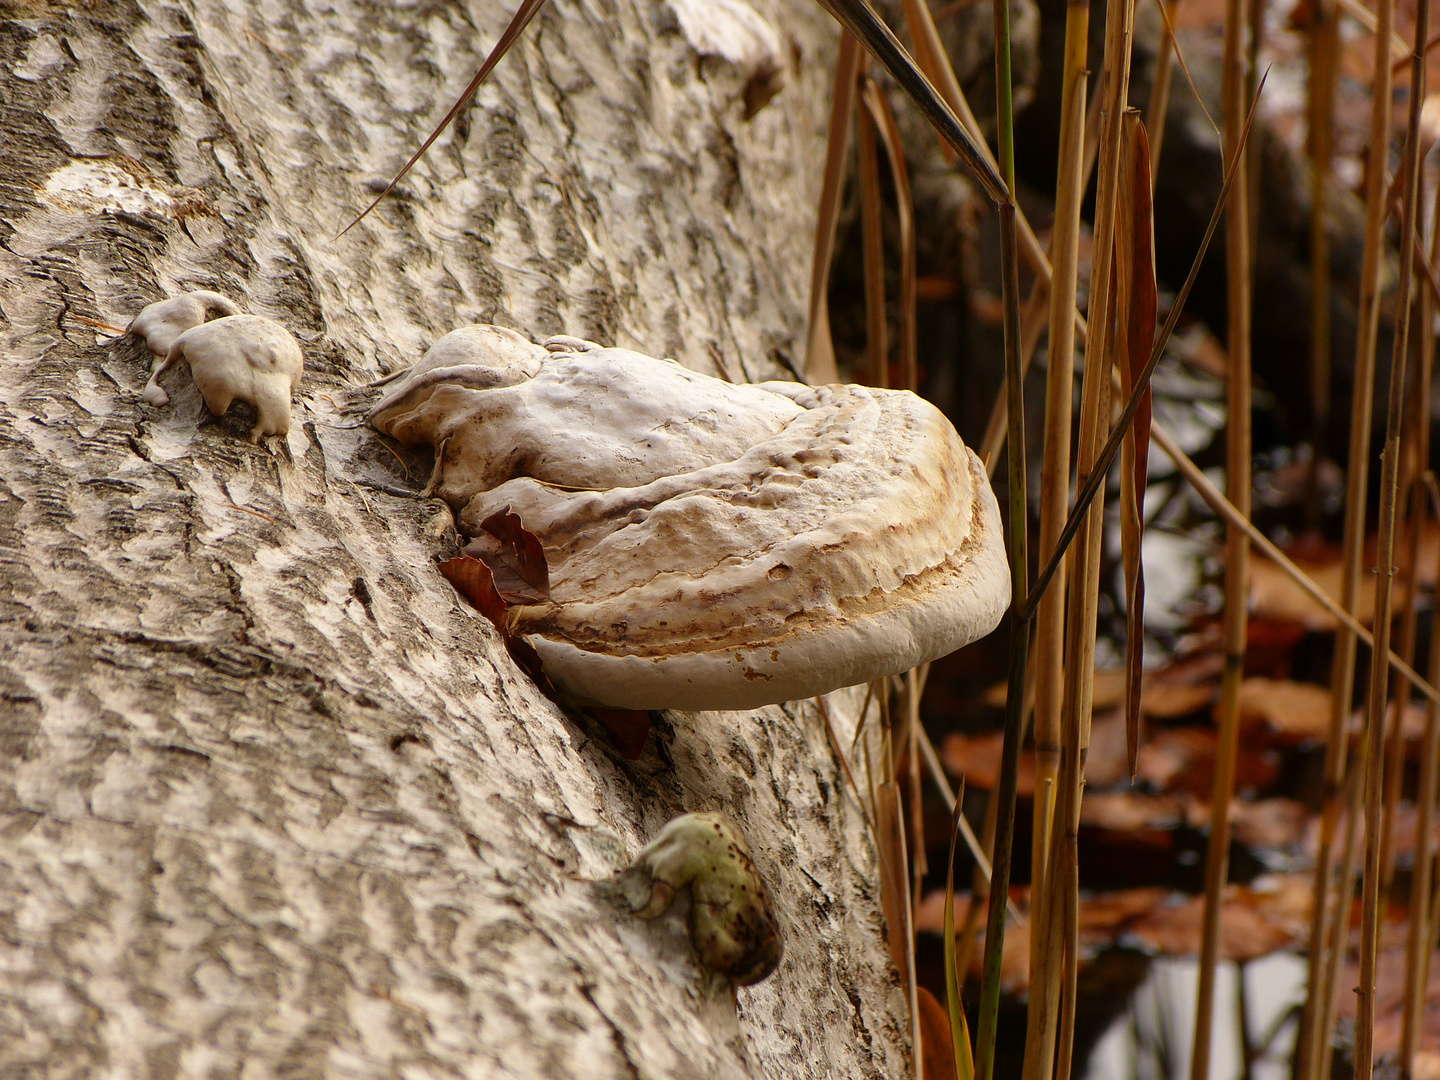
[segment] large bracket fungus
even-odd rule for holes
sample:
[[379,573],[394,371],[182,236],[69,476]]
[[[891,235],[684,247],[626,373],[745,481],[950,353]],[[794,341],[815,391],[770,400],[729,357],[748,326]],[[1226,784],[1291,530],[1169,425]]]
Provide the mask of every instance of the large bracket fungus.
[[535,648],[552,683],[579,699],[622,708],[740,709],[815,695],[902,671],[952,651],[994,629],[1010,598],[997,504],[982,465],[936,408],[914,394],[852,385],[732,384],[632,351],[556,337],[542,347],[499,327],[469,327],[446,336],[370,412],[374,425],[403,443],[437,448],[430,489],[449,502],[469,535],[507,505],[542,542],[549,569],[549,600],[510,607],[507,628]]
[[255,406],[258,416],[248,440],[254,444],[263,436],[289,433],[291,422],[291,397],[303,369],[303,353],[298,342],[280,323],[262,316],[238,314],[195,325],[175,337],[163,360],[154,370],[142,394],[147,403],[158,406],[166,404],[170,398],[157,380],[176,363],[186,362],[211,414],[222,417],[237,398]]

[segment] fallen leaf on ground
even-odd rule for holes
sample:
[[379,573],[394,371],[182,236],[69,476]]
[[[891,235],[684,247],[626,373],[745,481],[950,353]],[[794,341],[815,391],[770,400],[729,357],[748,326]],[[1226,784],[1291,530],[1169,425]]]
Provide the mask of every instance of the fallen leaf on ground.
[[1239,714],[1242,738],[1255,734],[1262,734],[1277,745],[1296,746],[1325,741],[1329,730],[1331,710],[1331,693],[1327,687],[1293,681],[1262,678],[1248,678],[1242,682],[1239,693]]
[[[1183,727],[1156,730],[1140,751],[1137,777],[1159,791],[1183,790],[1203,801],[1208,801],[1212,794],[1218,736],[1213,728]],[[1242,747],[1237,761],[1236,792],[1264,789],[1274,782],[1280,771],[1281,757],[1274,749]]]
[[[1153,953],[1170,956],[1199,955],[1203,929],[1204,897],[1196,896],[1178,902],[1159,905],[1135,920],[1128,926],[1128,935]],[[1274,952],[1291,944],[1293,939],[1287,930],[1273,923],[1251,905],[1228,898],[1222,908],[1220,955],[1225,960],[1248,961]]]
[[[1094,676],[1092,706],[1092,712],[1102,712],[1122,705],[1125,699],[1126,677],[1124,670],[1097,670]],[[1008,684],[1005,680],[992,685],[982,694],[981,699],[986,705],[997,708],[1004,708],[1007,698]]]
[[[1300,848],[1303,842],[1307,825],[1312,816],[1303,804],[1291,799],[1278,797],[1251,801],[1236,801],[1232,804],[1231,817],[1232,836],[1236,841],[1253,850],[1287,850]],[[1208,807],[1206,807],[1206,819],[1208,823]]]

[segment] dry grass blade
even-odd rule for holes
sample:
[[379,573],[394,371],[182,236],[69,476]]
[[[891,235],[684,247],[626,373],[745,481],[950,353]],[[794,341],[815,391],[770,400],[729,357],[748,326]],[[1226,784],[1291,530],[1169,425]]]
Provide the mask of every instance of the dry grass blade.
[[962,798],[956,798],[952,812],[952,825],[946,873],[945,900],[943,922],[947,1012],[949,1017],[952,1043],[958,1080],[973,1080],[974,1064],[967,1023],[961,1000],[961,983],[957,969],[954,912],[954,863],[958,837],[964,820],[962,809]]
[[508,51],[543,5],[546,0],[524,0],[514,17],[466,89],[421,146],[378,196],[348,225],[337,236],[342,236],[367,216],[399,183],[455,118],[467,105],[498,62]]
[[864,0],[818,0],[867,50],[891,75],[935,129],[959,155],[973,173],[988,197],[997,205],[1011,204],[1012,200],[1006,185],[983,143],[967,131],[953,111],[903,48],[895,37]]
[[[1096,459],[1096,466],[1081,486],[1057,545],[1057,549],[1043,566],[1021,612],[1023,619],[1031,617],[1052,580],[1089,507],[1100,489],[1128,428],[1141,405],[1143,394],[1181,315],[1211,241],[1223,215],[1237,176],[1236,162],[1232,161],[1227,169],[1220,195],[1186,280],[1173,301],[1170,312],[1154,343],[1148,360],[1138,379],[1137,392],[1132,393],[1107,443]],[[1256,109],[1265,84],[1263,76],[1250,106],[1241,135],[1242,146],[1246,141],[1253,126]]]
[[98,329],[105,330],[117,335],[124,335],[130,331],[99,320],[93,319],[73,313],[67,313],[69,317],[85,325]]
[[[1337,6],[1346,14],[1353,18],[1372,34],[1378,34],[1381,16],[1377,12],[1373,12],[1358,0],[1336,0]],[[1392,30],[1394,17],[1387,26],[1387,30],[1381,37],[1388,38],[1390,51],[1394,58],[1394,64],[1386,66],[1384,56],[1379,56],[1380,48],[1377,43],[1378,67],[1388,67],[1393,70],[1394,65],[1401,65],[1410,62],[1412,50],[1407,42]]]
[[874,836],[874,825],[848,759],[840,743],[827,705],[823,697],[817,697],[815,700],[825,726],[828,739],[859,805],[863,818]]
[[919,711],[921,690],[915,669],[911,669],[905,676],[905,690],[907,706],[907,759],[909,770],[909,787],[911,815],[912,919],[923,895],[923,880],[928,871],[922,775],[919,746],[919,740],[922,727]]
[[[1039,556],[1043,561],[1054,553],[1065,518],[1068,503],[1076,336],[1075,321],[1082,198],[1088,181],[1085,148],[1089,3],[1073,2],[1066,4],[1066,35],[1055,217],[1052,234],[1053,279],[1049,297],[1049,364],[1047,372],[1044,453],[1041,474]],[[1061,719],[1064,679],[1065,586],[1063,569],[1059,587],[1044,597],[1037,610],[1033,740],[1036,757],[1036,791],[1032,812],[1032,872],[1031,969],[1024,1065],[1025,1080],[1048,1076],[1053,1059],[1054,1027],[1058,1004],[1054,978],[1045,978],[1048,944],[1048,871],[1061,752]],[[988,466],[994,456],[987,448],[1000,442],[987,436],[984,458]],[[999,413],[999,400],[992,416],[992,431]]]
[[[1405,1080],[1413,1076],[1433,946],[1431,942],[1436,921],[1430,912],[1434,885],[1436,802],[1440,789],[1440,710],[1434,702],[1427,702],[1418,795],[1417,847],[1414,856],[1410,898],[1410,910],[1400,1056]],[[1435,345],[1434,334],[1421,333],[1416,388],[1416,417],[1429,417]],[[1419,434],[1417,486],[1429,497],[1423,501],[1435,513],[1440,514],[1434,473],[1428,469],[1430,453],[1428,424],[1420,424]],[[1440,671],[1440,633],[1431,632],[1427,673],[1432,682]],[[1440,254],[1440,230],[1433,230],[1434,221],[1440,220],[1440,184],[1436,185],[1432,218],[1431,264]],[[1433,325],[1434,306],[1432,293],[1424,292],[1417,325],[1424,328]],[[1424,510],[1416,514],[1423,522]]]
[[851,124],[854,113],[860,66],[863,56],[860,45],[850,33],[843,32],[837,62],[813,255],[805,375],[813,385],[838,381],[828,310],[828,287],[843,193]]
[[[1245,532],[1250,543],[1278,566],[1317,603],[1365,644],[1373,647],[1373,635],[1352,614],[1345,611],[1336,601],[1233,506],[1163,428],[1152,421],[1151,436],[1156,445],[1176,464],[1178,470],[1207,504],[1230,525]],[[1390,666],[1428,700],[1440,703],[1440,692],[1392,650],[1389,655]]]
[[[1248,562],[1250,545],[1244,531],[1231,525],[1226,532],[1223,623],[1224,661],[1219,712],[1219,726],[1205,869],[1205,895],[1190,1075],[1193,1080],[1209,1080],[1214,1016],[1214,995],[1225,888],[1229,871],[1230,816],[1238,755],[1239,699],[1248,631]],[[1247,0],[1227,0],[1222,66],[1222,103],[1226,165],[1248,180],[1228,206],[1226,224],[1227,337],[1229,367],[1227,381],[1226,479],[1229,498],[1241,517],[1249,519],[1251,503],[1251,302],[1252,276],[1247,155],[1248,120],[1242,121],[1247,68],[1241,45],[1248,14]]]
[[[952,814],[958,801],[957,796],[951,789],[938,755],[928,735],[922,725],[918,734],[921,750],[928,771]],[[992,870],[989,857],[966,819],[962,815],[958,824],[962,838],[976,863],[978,876],[988,885],[992,874]],[[1011,919],[1018,925],[1023,925],[1025,920],[1013,901],[1008,901],[1008,912]]]
[[[997,171],[999,167],[982,130],[961,88],[927,5],[918,0],[902,0],[908,27],[916,47],[916,61],[924,75],[934,86]],[[1051,266],[1045,251],[1021,209],[1017,207],[1018,236],[1020,252],[1039,280],[1038,286],[1048,287],[1051,277]]]
[[[1360,309],[1345,500],[1340,607],[1349,615],[1357,609],[1363,547],[1376,344],[1385,223],[1384,169],[1371,169],[1366,178],[1366,230],[1361,272]],[[1342,737],[1351,707],[1358,635],[1343,624],[1336,637],[1331,675],[1332,702],[1324,771],[1319,848],[1314,881],[1317,923],[1329,918],[1327,913],[1342,906],[1338,895],[1332,905],[1331,888],[1348,888],[1348,877],[1332,884],[1334,840],[1347,776],[1346,745]],[[1312,928],[1309,986],[1321,988],[1321,994],[1311,994],[1302,1021],[1298,1053],[1298,1080],[1317,1080],[1328,1072],[1331,1058],[1327,1052],[1334,990],[1344,958],[1333,948],[1322,947],[1332,938],[1326,926],[1317,924]],[[1328,306],[1321,298],[1329,296],[1328,247],[1324,243],[1316,254],[1327,256],[1324,279],[1318,266],[1312,266],[1312,289],[1317,291],[1317,311],[1312,314],[1316,406],[1322,425],[1328,412],[1329,353]],[[1376,83],[1372,97],[1370,146],[1389,146],[1391,73],[1386,50],[1393,4],[1380,0],[1386,31],[1376,40]],[[1317,177],[1317,193],[1322,193],[1332,155],[1333,71],[1312,71],[1312,78],[1329,73],[1322,85],[1329,98],[1312,106],[1312,157],[1317,170],[1324,166],[1325,172]],[[1338,41],[1318,43],[1315,63],[1338,67]],[[1323,204],[1318,204],[1312,216],[1312,236],[1323,236]]]
[[[1117,321],[1124,333],[1125,346],[1118,351],[1125,396],[1133,396],[1155,334],[1158,300],[1154,257],[1151,158],[1146,131],[1136,111],[1125,114],[1127,161],[1121,207],[1121,243],[1118,250],[1121,283]],[[1141,556],[1152,396],[1148,387],[1141,391],[1141,402],[1123,442],[1121,480],[1121,531],[1127,607],[1126,700],[1127,757],[1130,774],[1134,779],[1140,738],[1140,697],[1143,668],[1144,615],[1144,580]]]
[[[1159,10],[1166,29],[1165,40],[1170,47],[1163,52],[1167,57],[1172,49],[1198,106],[1216,134],[1220,136],[1220,128],[1205,106],[1204,97],[1200,92],[1188,67],[1176,36],[1174,21],[1175,15],[1178,10],[1178,3],[1166,1],[1159,3]],[[1158,138],[1155,146],[1152,150],[1152,172],[1158,162]],[[1169,85],[1170,80],[1167,76],[1165,87],[1166,104],[1168,103]],[[1151,116],[1152,121],[1163,119],[1163,114],[1159,115],[1153,110]],[[1152,110],[1160,103],[1152,100]],[[1158,68],[1156,86],[1159,87]]]
[[[1027,303],[1025,320],[1022,330],[1022,360],[1027,373],[1047,312],[1046,296],[1051,279],[1049,263],[1044,274],[1038,275]],[[995,400],[979,453],[989,475],[993,475],[1007,432],[1007,404],[1006,389],[1002,386]],[[1079,178],[1079,186],[1082,190],[1088,186],[1097,154],[1101,103],[1103,95],[1096,93],[1086,118],[1083,148],[1083,169]],[[1088,332],[1087,322],[1077,307],[1072,309],[1076,339],[1083,343]],[[1067,12],[1067,40],[1069,34]]]
[[1178,51],[1178,43],[1173,29],[1179,6],[1178,0],[1156,0],[1166,29],[1161,40],[1154,81],[1147,109],[1147,129],[1150,133],[1151,168],[1152,178],[1157,175],[1172,82],[1175,56]]
[[[885,387],[888,381],[886,372],[888,355],[884,254],[882,224],[883,208],[879,174],[875,124],[868,109],[859,112],[857,127],[858,162],[861,196],[861,214],[867,351],[870,385]],[[862,75],[868,91],[873,82]]]
[[[1401,442],[1409,348],[1410,311],[1414,260],[1406,240],[1415,232],[1419,179],[1420,116],[1425,84],[1423,43],[1428,35],[1429,0],[1418,0],[1409,112],[1403,169],[1404,193],[1397,326],[1389,381],[1386,434],[1380,490],[1378,573],[1376,577],[1374,619],[1375,652],[1384,656],[1389,651]],[[1373,1073],[1375,1042],[1375,981],[1379,934],[1379,909],[1382,878],[1382,800],[1385,765],[1381,752],[1390,677],[1388,665],[1372,663],[1366,724],[1367,771],[1364,869],[1359,984],[1357,995],[1355,1073],[1357,1080],[1368,1080]],[[1393,0],[1380,0],[1379,33],[1382,40]],[[1384,56],[1376,55],[1376,67],[1384,67]],[[1398,730],[1402,716],[1397,712],[1394,723]],[[1372,145],[1385,147],[1389,143],[1376,140]]]
[[902,389],[918,390],[917,323],[917,277],[913,201],[900,133],[890,104],[873,79],[867,79],[863,92],[863,100],[885,146],[896,194],[901,270],[899,306],[899,352]]
[[[1411,61],[1411,57],[1407,52],[1406,56],[1395,59],[1392,64],[1392,73],[1399,75],[1404,69]],[[1435,34],[1426,43],[1424,51],[1427,57],[1438,46],[1440,46],[1440,34]]]
[[[876,834],[879,853],[882,907],[886,917],[888,944],[911,1005],[915,1072],[917,1076],[922,1072],[914,950],[908,870],[901,799],[898,787],[887,766],[887,776],[876,788]],[[890,732],[887,728],[883,735],[888,740]]]
[[[1327,221],[1334,150],[1334,118],[1339,46],[1339,5],[1328,1],[1319,5],[1309,37],[1309,60],[1310,72],[1307,107],[1308,129],[1307,149],[1310,159],[1311,212],[1310,219],[1310,335],[1309,350],[1312,422],[1311,455],[1306,478],[1306,519],[1308,528],[1318,529],[1321,515],[1318,466],[1327,455],[1330,402],[1331,345],[1330,306],[1330,247]],[[1300,1075],[1304,1075],[1302,1039]]]

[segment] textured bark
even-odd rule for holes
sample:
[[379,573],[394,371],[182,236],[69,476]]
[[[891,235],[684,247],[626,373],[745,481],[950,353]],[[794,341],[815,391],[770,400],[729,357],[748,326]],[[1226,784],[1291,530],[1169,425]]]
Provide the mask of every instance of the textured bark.
[[[783,376],[798,353],[834,28],[808,0],[755,0],[782,39],[790,83],[750,122],[744,120],[745,65],[698,54],[675,7],[662,0],[554,0],[457,127],[373,217],[339,240],[333,237],[417,143],[502,30],[510,4],[104,0],[79,5],[9,0],[0,29],[0,858],[0,1074],[34,1076],[896,1076],[905,1068],[905,1004],[885,949],[871,842],[811,703],[743,713],[665,714],[640,761],[623,762],[602,735],[544,699],[433,567],[455,530],[444,504],[403,493],[424,486],[428,459],[399,460],[362,421],[373,378],[409,364],[441,332],[476,320],[627,345],[737,379]],[[722,810],[738,821],[771,888],[787,943],[779,973],[736,997],[697,968],[679,910],[653,924],[633,918],[598,884],[683,810]],[[135,341],[100,336],[76,315],[123,326],[145,303],[187,288],[211,288],[288,325],[307,359],[289,438],[252,448],[242,408],[213,423],[188,377],[166,376],[172,403],[156,410],[140,401],[150,362]],[[843,739],[859,698],[832,698]]]

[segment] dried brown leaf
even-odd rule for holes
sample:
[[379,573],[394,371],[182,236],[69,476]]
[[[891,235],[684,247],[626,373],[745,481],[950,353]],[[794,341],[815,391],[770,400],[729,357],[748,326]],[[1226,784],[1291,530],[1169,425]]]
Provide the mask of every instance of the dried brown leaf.
[[519,516],[513,513],[508,505],[482,521],[481,526],[487,533],[504,544],[513,555],[516,570],[520,578],[542,598],[549,598],[549,570],[542,543],[535,534],[526,529]]
[[498,589],[491,566],[481,559],[463,553],[439,564],[440,573],[497,628],[508,651],[519,667],[544,689],[549,690],[549,681],[544,678],[541,660],[535,649],[521,637],[512,632],[507,615],[509,606]]
[[955,1060],[949,1019],[945,1009],[929,990],[920,985],[917,990],[920,1013],[920,1025],[922,1044],[923,1074],[926,1080],[956,1080]]

